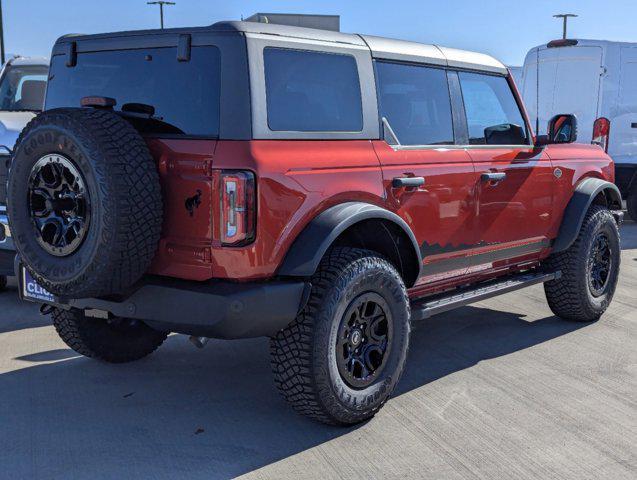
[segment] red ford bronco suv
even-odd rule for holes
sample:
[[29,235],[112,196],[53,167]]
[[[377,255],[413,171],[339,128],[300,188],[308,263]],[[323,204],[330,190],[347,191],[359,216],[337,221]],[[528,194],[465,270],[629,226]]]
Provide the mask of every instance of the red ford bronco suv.
[[195,339],[269,336],[275,384],[297,411],[325,423],[352,424],[371,418],[386,402],[400,378],[407,358],[411,321],[541,282],[553,313],[567,320],[594,321],[604,313],[614,294],[619,272],[621,203],[611,159],[597,145],[575,145],[577,119],[567,114],[554,117],[547,136],[535,138],[510,74],[501,63],[486,55],[377,37],[259,23],[223,22],[211,27],[62,37],[53,48],[45,111],[28,124],[16,146],[8,183],[8,208],[23,298],[42,303],[63,340],[78,353],[113,363],[141,359],[160,346],[169,332],[188,334]]

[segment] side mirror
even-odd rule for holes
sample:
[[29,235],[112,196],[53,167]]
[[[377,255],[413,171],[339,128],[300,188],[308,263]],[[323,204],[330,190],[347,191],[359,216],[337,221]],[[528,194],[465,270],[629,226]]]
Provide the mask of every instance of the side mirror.
[[575,115],[569,114],[557,114],[549,121],[548,128],[548,133],[549,134],[537,137],[536,144],[541,146],[551,144],[563,144],[572,143],[577,140],[577,119]]

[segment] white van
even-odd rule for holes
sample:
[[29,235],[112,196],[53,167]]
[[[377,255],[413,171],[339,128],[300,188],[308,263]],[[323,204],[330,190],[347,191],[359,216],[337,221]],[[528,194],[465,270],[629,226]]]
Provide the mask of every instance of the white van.
[[616,182],[628,204],[629,214],[637,221],[637,43],[626,43],[597,40],[559,39],[531,49],[524,61],[521,90],[529,115],[539,134],[546,134],[547,123],[555,114],[574,113],[578,120],[578,142],[584,143],[594,141],[607,150],[616,163]]

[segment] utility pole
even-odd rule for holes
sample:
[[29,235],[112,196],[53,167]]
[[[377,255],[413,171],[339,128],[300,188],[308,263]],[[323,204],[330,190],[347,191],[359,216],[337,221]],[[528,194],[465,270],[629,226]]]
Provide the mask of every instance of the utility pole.
[[568,18],[572,18],[577,17],[579,16],[575,14],[570,14],[566,13],[568,14],[559,14],[552,16],[555,18],[562,18],[563,20],[563,39],[567,39],[567,24]]
[[2,0],[0,0],[0,43],[1,41],[0,50],[0,57],[2,66],[5,62],[5,52],[4,31],[3,27],[2,8]]
[[164,5],[175,5],[175,2],[160,0],[158,1],[150,1],[146,3],[149,5],[159,5],[160,9],[160,21],[161,29],[164,29]]

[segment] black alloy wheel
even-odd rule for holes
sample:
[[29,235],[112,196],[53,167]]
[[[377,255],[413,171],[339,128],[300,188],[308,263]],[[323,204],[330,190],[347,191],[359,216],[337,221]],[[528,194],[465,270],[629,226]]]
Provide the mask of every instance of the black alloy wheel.
[[599,232],[592,243],[591,252],[588,258],[587,270],[589,287],[592,295],[596,297],[603,295],[609,282],[612,265],[612,252],[608,236],[603,232]]
[[62,257],[70,255],[76,251],[86,236],[90,220],[90,201],[84,179],[74,164],[64,156],[56,154],[48,154],[39,159],[32,167],[28,185],[28,199],[29,211],[36,233],[36,238],[41,247],[48,253],[55,256]]
[[373,383],[384,368],[391,344],[392,324],[389,307],[384,299],[376,293],[370,292],[361,295],[353,300],[344,315],[339,328],[337,349],[336,350],[338,370],[344,381],[353,388],[358,389],[365,388]]

